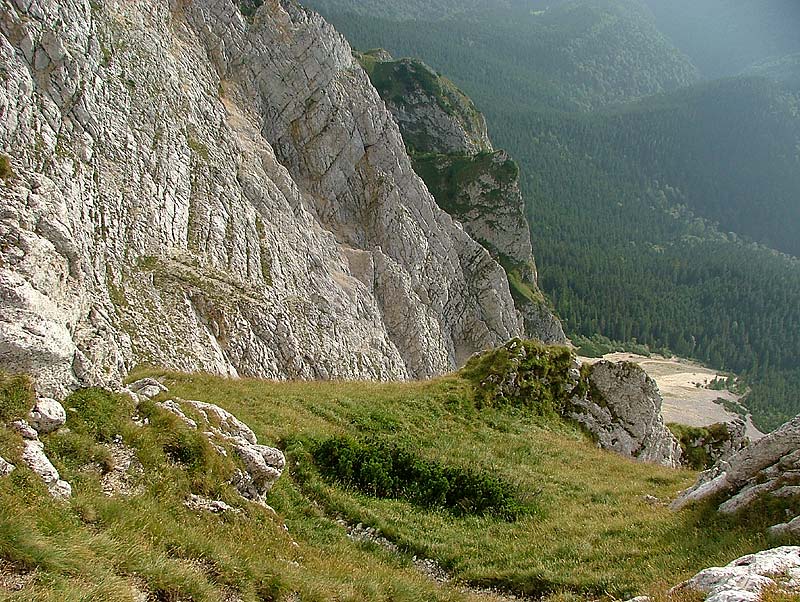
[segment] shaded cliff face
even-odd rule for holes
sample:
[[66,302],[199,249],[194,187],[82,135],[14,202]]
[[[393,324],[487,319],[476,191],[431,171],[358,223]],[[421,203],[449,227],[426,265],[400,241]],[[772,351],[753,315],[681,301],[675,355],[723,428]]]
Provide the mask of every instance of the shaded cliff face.
[[398,129],[345,42],[322,18],[289,2],[269,1],[245,19],[231,0],[92,3],[79,0],[13,0],[0,21],[0,67],[4,75],[0,96],[0,153],[8,159],[0,194],[0,364],[36,374],[41,392],[58,392],[65,387],[113,382],[142,360],[178,369],[279,378],[423,378],[455,367],[472,352],[519,334],[522,329],[502,268],[437,206],[409,163]]
[[516,306],[523,317],[525,336],[546,342],[560,344],[567,342],[562,326],[549,309],[538,286],[529,226],[525,218],[525,207],[519,185],[519,167],[504,150],[495,151],[488,136],[485,119],[469,98],[451,82],[418,60],[410,59],[395,60],[384,50],[373,50],[357,56],[398,124],[406,145],[412,154],[414,169],[423,179],[440,207],[460,222],[471,237],[478,241],[505,269]]

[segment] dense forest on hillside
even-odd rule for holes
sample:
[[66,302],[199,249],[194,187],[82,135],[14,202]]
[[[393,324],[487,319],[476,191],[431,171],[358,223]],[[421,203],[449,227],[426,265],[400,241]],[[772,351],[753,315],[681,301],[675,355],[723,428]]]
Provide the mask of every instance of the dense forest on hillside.
[[[599,334],[621,341],[637,340],[655,349],[667,349],[744,375],[752,390],[748,402],[761,428],[773,428],[800,410],[800,271],[800,262],[768,247],[799,256],[800,130],[796,90],[786,86],[798,64],[790,58],[763,62],[750,70],[760,75],[789,74],[780,84],[761,78],[739,78],[695,85],[699,71],[658,27],[644,1],[626,0],[550,2],[548,11],[533,3],[507,2],[488,12],[450,17],[430,23],[414,20],[411,2],[397,2],[393,10],[408,9],[402,20],[385,11],[373,13],[387,18],[367,17],[369,6],[356,15],[345,0],[311,0],[358,48],[385,46],[396,56],[417,55],[455,81],[486,115],[493,139],[520,162],[542,289],[550,296],[569,333],[587,335]],[[780,8],[780,0],[769,0],[766,4]]]

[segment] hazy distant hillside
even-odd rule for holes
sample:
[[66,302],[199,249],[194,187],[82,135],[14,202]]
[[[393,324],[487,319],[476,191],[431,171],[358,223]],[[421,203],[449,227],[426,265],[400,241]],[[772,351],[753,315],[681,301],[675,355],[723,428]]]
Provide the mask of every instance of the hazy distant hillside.
[[699,215],[717,222],[724,231],[733,231],[789,254],[800,256],[800,240],[796,234],[800,221],[800,120],[798,116],[798,98],[780,86],[762,78],[741,78],[714,82],[646,100],[607,117],[601,138],[595,139],[593,153],[601,163],[608,165],[614,160],[628,161],[630,179],[644,176],[667,184],[682,191],[686,204]]
[[800,3],[794,0],[643,0],[652,10],[660,30],[688,55],[706,77],[720,77],[738,74],[753,64],[800,51]]
[[768,59],[749,68],[744,72],[745,75],[762,76],[784,84],[794,90],[800,90],[800,52],[794,54],[788,55],[773,59]]
[[[396,56],[419,56],[468,91],[482,109],[492,113],[522,106],[566,110],[583,110],[675,89],[696,81],[699,75],[693,65],[656,29],[649,11],[635,0],[582,0],[559,3],[547,2],[514,2],[484,3],[481,11],[475,2],[460,3],[450,2],[438,12],[411,0],[388,4],[354,3],[349,0],[309,0],[303,3],[320,11],[358,48],[385,47]],[[470,7],[461,11],[454,9],[456,5]]]

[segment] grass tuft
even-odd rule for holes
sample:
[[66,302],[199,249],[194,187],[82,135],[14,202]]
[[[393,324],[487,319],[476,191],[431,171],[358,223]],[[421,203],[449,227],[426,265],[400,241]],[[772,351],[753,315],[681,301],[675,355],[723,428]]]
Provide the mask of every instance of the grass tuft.
[[26,417],[35,404],[35,396],[33,386],[31,381],[27,376],[18,374],[10,374],[0,371],[0,422],[8,422]]

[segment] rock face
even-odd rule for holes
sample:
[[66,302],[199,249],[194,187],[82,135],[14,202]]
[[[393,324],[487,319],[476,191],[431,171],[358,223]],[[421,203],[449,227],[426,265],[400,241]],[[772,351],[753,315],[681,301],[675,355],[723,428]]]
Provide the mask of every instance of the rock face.
[[405,58],[396,61],[384,49],[376,49],[363,54],[356,55],[400,127],[403,138],[407,145],[419,151],[443,154],[474,154],[493,151],[485,119],[466,95],[451,82],[417,59]]
[[800,591],[800,547],[791,547],[787,546],[764,551],[737,559],[725,567],[707,569],[673,589],[671,593],[679,593],[683,591],[694,591],[706,594],[706,602],[757,602],[765,589],[774,588],[789,593]]
[[504,271],[466,232],[438,207],[411,167],[398,128],[342,38],[318,16],[287,0],[266,2],[247,20],[232,0],[90,3],[83,0],[10,0],[0,20],[0,116],[0,151],[11,167],[0,189],[0,365],[35,374],[40,394],[56,396],[75,386],[113,383],[141,360],[177,369],[278,378],[422,378],[454,368],[473,352],[523,333],[522,317],[515,309]]
[[682,459],[684,464],[695,470],[703,470],[711,468],[720,461],[726,460],[743,449],[750,443],[746,435],[747,425],[743,419],[738,417],[731,422],[716,423],[705,427],[690,427],[682,425],[670,425],[670,428],[679,440],[682,450]]
[[406,145],[412,153],[414,169],[424,180],[439,206],[460,222],[468,234],[482,245],[505,269],[516,307],[522,314],[526,337],[561,345],[567,341],[561,324],[549,309],[538,287],[529,226],[525,217],[525,205],[519,186],[519,168],[504,150],[494,151],[488,136],[485,120],[469,98],[452,83],[419,61],[411,59],[393,60],[383,50],[357,55],[399,126]]
[[[718,508],[722,513],[733,513],[744,508],[764,495],[780,498],[800,498],[800,421],[800,415],[778,429],[746,447],[726,460],[719,463],[711,469],[702,473],[695,485],[681,494],[670,506],[677,511],[691,503],[722,495],[725,499]],[[778,531],[789,527],[778,525]]]
[[637,365],[627,362],[616,363],[600,361],[588,368],[588,393],[584,396],[572,397],[565,415],[581,424],[596,437],[601,447],[643,461],[674,467],[680,466],[681,451],[679,442],[665,426],[661,413],[662,400],[655,382]]

